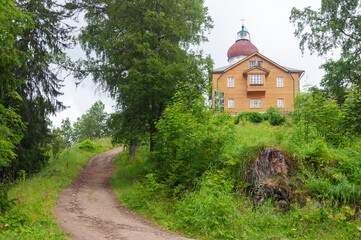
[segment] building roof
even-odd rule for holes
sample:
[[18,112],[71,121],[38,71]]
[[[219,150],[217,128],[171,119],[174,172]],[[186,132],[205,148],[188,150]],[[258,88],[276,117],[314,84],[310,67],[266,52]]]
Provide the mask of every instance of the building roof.
[[232,58],[236,58],[242,56],[244,57],[258,51],[257,47],[251,43],[251,40],[250,35],[246,28],[245,27],[243,23],[242,26],[242,30],[237,33],[237,39],[235,43],[230,47],[227,53],[228,60],[229,62]]
[[214,69],[213,68],[213,72],[222,72],[234,65],[236,64],[235,62],[235,64],[231,64],[226,66]]
[[237,57],[241,55],[243,56],[247,56],[255,52],[258,52],[258,50],[250,41],[241,39],[243,40],[239,40],[232,45],[229,49],[227,53],[228,60],[234,57]]
[[268,58],[258,52],[253,52],[255,53],[251,54],[245,58],[233,64],[232,64],[222,67],[214,69],[213,68],[213,72],[224,72],[229,69],[230,69],[236,65],[244,61],[246,61],[251,57],[255,55],[257,55],[260,57],[265,59],[279,67],[285,71],[290,72],[299,72],[299,74],[303,73],[305,71],[303,70],[296,69],[294,68],[286,67],[282,66]]
[[292,71],[300,72],[304,72],[304,70],[301,70],[288,67],[283,66],[283,68],[287,69],[289,71],[294,72]]
[[258,70],[260,70],[268,75],[270,72],[269,70],[258,66],[255,66],[255,67],[248,69],[247,69],[242,73],[246,75],[248,74],[248,73],[253,71],[257,69]]

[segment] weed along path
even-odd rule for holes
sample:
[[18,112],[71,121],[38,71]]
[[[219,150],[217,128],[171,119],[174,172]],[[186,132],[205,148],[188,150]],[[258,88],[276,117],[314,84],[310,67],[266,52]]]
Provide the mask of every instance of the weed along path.
[[110,187],[109,180],[114,171],[113,160],[117,153],[121,152],[122,148],[116,148],[93,157],[80,173],[72,185],[62,191],[59,196],[58,204],[54,210],[58,221],[63,230],[70,233],[72,239],[87,240],[115,239],[126,240],[168,240],[172,239],[179,240],[189,239],[187,238],[171,234],[160,229],[144,218],[121,205]]

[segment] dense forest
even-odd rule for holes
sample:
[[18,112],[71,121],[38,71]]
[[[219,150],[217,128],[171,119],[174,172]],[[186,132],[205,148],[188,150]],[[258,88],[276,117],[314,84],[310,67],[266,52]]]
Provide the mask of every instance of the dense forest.
[[[191,48],[207,40],[204,33],[212,27],[212,21],[202,0],[179,0],[94,1],[18,0],[3,0],[0,5],[0,232],[12,237],[18,233],[28,237],[36,232],[29,229],[40,215],[26,213],[15,193],[19,183],[39,172],[46,177],[60,176],[69,164],[69,152],[88,150],[92,155],[110,146],[102,147],[90,141],[110,137],[113,144],[120,144],[126,148],[115,160],[117,170],[112,178],[111,183],[120,200],[130,208],[143,214],[170,229],[195,237],[206,239],[284,239],[292,238],[323,239],[358,239],[361,229],[361,40],[360,17],[361,0],[323,0],[321,10],[293,8],[290,18],[295,27],[295,36],[300,39],[300,48],[324,56],[337,50],[341,52],[339,59],[327,60],[321,67],[326,72],[319,87],[314,86],[296,97],[294,111],[284,115],[275,107],[270,107],[265,113],[245,112],[235,116],[210,109],[205,98],[212,91],[209,73],[212,68],[212,59]],[[57,73],[62,70],[71,72],[79,83],[89,76],[116,101],[116,113],[105,113],[103,103],[97,102],[73,124],[66,118],[58,129],[52,128],[49,116],[66,108],[59,100],[63,80]],[[260,159],[264,148],[282,150],[288,170],[285,174],[276,174],[259,186],[250,179],[250,172],[255,161]],[[86,53],[86,59],[73,61],[65,53],[77,42]],[[67,20],[76,18],[83,13],[86,24],[75,38],[71,33],[75,27],[67,24]],[[43,226],[55,224],[49,220],[42,220]]]

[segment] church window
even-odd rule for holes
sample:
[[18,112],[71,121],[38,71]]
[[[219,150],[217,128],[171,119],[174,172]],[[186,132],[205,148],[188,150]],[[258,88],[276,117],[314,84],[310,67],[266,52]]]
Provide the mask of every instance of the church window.
[[228,78],[228,82],[227,86],[230,87],[234,87],[234,78]]
[[250,84],[263,84],[263,75],[250,75]]
[[262,108],[262,100],[260,99],[251,99],[250,102],[250,107],[253,108]]

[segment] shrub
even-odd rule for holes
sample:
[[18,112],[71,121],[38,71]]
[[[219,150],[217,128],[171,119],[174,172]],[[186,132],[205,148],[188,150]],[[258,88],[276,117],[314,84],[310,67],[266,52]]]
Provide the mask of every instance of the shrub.
[[342,144],[347,140],[344,136],[345,130],[342,123],[343,121],[342,113],[339,106],[334,100],[326,98],[322,93],[318,92],[316,93],[307,93],[298,95],[296,99],[296,105],[300,107],[294,111],[293,117],[293,121],[296,125],[300,125],[304,126],[304,129],[309,133],[313,132],[317,135],[322,137],[329,143],[334,145],[338,145]]
[[361,134],[361,107],[360,109],[361,103],[361,88],[357,86],[357,88],[352,89],[348,94],[342,109],[343,115],[343,125],[344,131],[351,135],[356,135],[360,136]]
[[79,142],[78,148],[85,151],[93,151],[95,150],[100,146],[98,145],[93,142],[89,140],[86,140],[84,141],[80,143]]
[[263,121],[264,119],[262,114],[258,112],[241,112],[236,118],[234,122],[236,124],[238,124],[241,120],[245,121],[249,121],[255,123],[259,123]]
[[271,107],[268,108],[266,112],[267,116],[267,118],[270,122],[271,125],[276,126],[283,124],[286,120],[286,117],[280,113],[279,109],[271,106]]
[[172,188],[182,185],[186,188],[192,186],[195,179],[202,175],[208,168],[219,164],[219,157],[227,145],[232,143],[234,139],[234,125],[229,123],[229,116],[224,114],[218,114],[214,117],[211,111],[206,110],[203,99],[197,99],[190,102],[188,98],[181,92],[177,93],[173,104],[166,108],[163,113],[163,117],[157,124],[157,131],[155,138],[156,146],[152,156],[157,166],[157,179],[167,181],[168,185]]
[[0,215],[5,213],[8,209],[10,209],[13,204],[13,201],[9,199],[8,193],[9,189],[9,184],[1,183],[0,184]]
[[[193,192],[188,195],[181,201],[178,202],[175,208],[175,217],[182,220],[177,222],[179,228],[188,228],[192,231],[198,231],[199,236],[211,233],[214,237],[217,236],[221,238],[227,233],[229,218],[231,216],[237,211],[234,199],[230,193],[231,189],[228,182],[214,174],[205,173],[197,186],[198,190]],[[220,234],[221,230],[226,230],[224,234]]]

